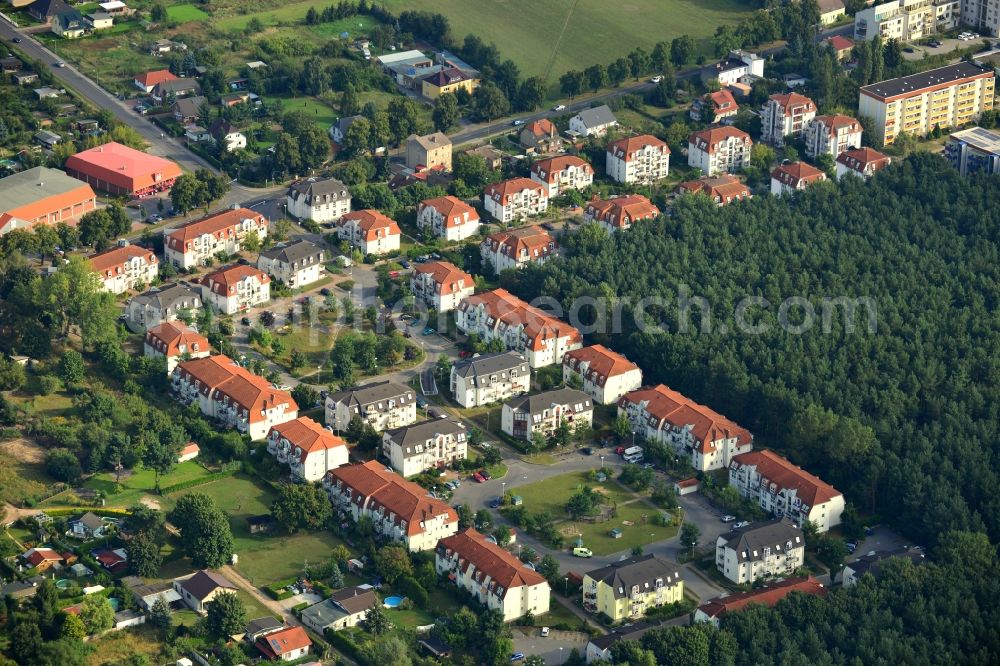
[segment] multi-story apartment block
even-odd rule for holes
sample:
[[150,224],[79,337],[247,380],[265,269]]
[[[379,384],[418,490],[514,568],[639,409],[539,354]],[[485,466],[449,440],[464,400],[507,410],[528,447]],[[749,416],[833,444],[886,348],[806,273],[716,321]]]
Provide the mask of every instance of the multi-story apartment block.
[[500,352],[489,354],[479,355],[457,362],[452,366],[450,378],[450,388],[456,402],[467,408],[480,406],[502,401],[529,392],[531,387],[530,367],[522,354],[515,352]]
[[730,90],[725,89],[707,93],[703,96],[695,99],[691,106],[689,114],[692,120],[714,124],[729,124],[734,121],[739,111],[739,106]]
[[593,184],[594,171],[593,167],[580,157],[568,155],[547,158],[532,163],[530,170],[530,179],[545,187],[549,198],[555,197],[561,194],[565,194],[567,190],[581,190]]
[[203,302],[216,308],[220,313],[230,315],[247,310],[270,300],[270,276],[258,269],[247,265],[238,264],[222,268],[206,275],[200,280]]
[[801,530],[787,519],[779,519],[735,530],[717,537],[716,545],[716,568],[728,579],[737,584],[752,583],[760,579],[786,576],[802,566],[804,562],[805,540]]
[[836,159],[836,176],[838,180],[847,174],[852,174],[865,179],[870,178],[875,172],[888,167],[891,163],[890,157],[874,149],[866,147],[844,152]]
[[458,517],[456,511],[442,501],[431,498],[425,489],[389,470],[377,461],[370,461],[362,464],[348,465],[331,470],[324,478],[323,485],[328,491],[335,509],[356,522],[363,516],[370,517],[375,532],[391,540],[403,543],[411,552],[434,549],[438,541],[458,532]]
[[1000,132],[976,127],[952,133],[945,144],[944,156],[961,175],[983,174],[992,175],[1000,173]]
[[172,389],[181,401],[187,403],[197,402],[201,413],[250,436],[252,440],[259,440],[264,438],[272,426],[298,418],[298,406],[288,392],[277,390],[265,379],[240,366],[223,354],[181,362],[171,373]]
[[506,224],[546,212],[548,205],[547,187],[530,179],[521,177],[507,180],[489,185],[484,192],[484,206],[487,213],[497,220]]
[[330,394],[326,397],[325,410],[325,423],[340,432],[346,430],[351,420],[356,417],[369,424],[377,431],[397,428],[416,422],[416,401],[413,389],[391,381],[380,381]]
[[884,81],[861,87],[859,95],[859,115],[872,119],[871,133],[875,140],[885,145],[891,144],[901,133],[923,136],[937,127],[942,129],[960,126],[975,121],[983,111],[993,110],[995,73],[991,68],[965,61],[899,78]]
[[441,313],[455,309],[462,300],[474,293],[475,285],[473,277],[450,262],[434,261],[416,265],[410,277],[410,288],[414,297],[424,302],[429,307]]
[[503,405],[501,419],[501,430],[515,439],[531,440],[535,432],[547,437],[551,436],[560,425],[565,423],[571,430],[590,427],[593,421],[593,403],[591,397],[579,390],[567,388],[560,388],[511,400]]
[[448,418],[436,418],[383,432],[382,441],[382,456],[396,472],[405,477],[410,477],[431,469],[442,469],[453,463],[467,459],[468,450],[465,426],[459,422]]
[[593,345],[568,352],[563,356],[563,378],[567,383],[573,376],[581,379],[583,391],[592,397],[598,404],[615,404],[624,395],[639,388],[642,384],[642,371],[637,365],[618,353],[608,349],[601,345]]
[[894,0],[865,8],[855,13],[854,36],[855,40],[871,40],[881,36],[883,41],[895,39],[905,42],[915,41],[928,35],[949,30],[958,26],[963,14],[962,8],[963,0]]
[[130,299],[126,307],[126,323],[132,331],[137,332],[168,322],[176,320],[182,312],[196,313],[203,305],[200,290],[185,283],[168,283],[143,293]]
[[422,136],[412,135],[407,138],[406,151],[406,165],[417,172],[428,171],[441,171],[450,172],[452,168],[452,142],[446,135],[440,132]]
[[481,222],[478,212],[471,206],[454,196],[445,196],[422,201],[417,208],[417,217],[416,221],[418,228],[431,230],[435,237],[451,242],[461,241],[477,233]]
[[817,107],[811,99],[800,94],[792,92],[788,93],[771,95],[767,103],[762,107],[761,114],[762,125],[761,130],[762,141],[778,146],[784,145],[786,137],[800,137],[808,124],[816,115]]
[[961,5],[961,13],[960,22],[971,27],[980,33],[994,37],[1000,36],[1000,4],[995,0],[962,0]]
[[534,570],[528,568],[515,556],[472,528],[440,540],[435,552],[435,568],[439,575],[452,581],[488,609],[500,612],[505,621],[513,621],[530,613],[536,617],[549,611],[550,603],[550,587],[546,579]]
[[306,239],[298,239],[287,244],[280,244],[261,251],[258,258],[257,267],[275,279],[280,280],[290,288],[302,287],[317,281],[324,275],[324,249]]
[[695,132],[688,138],[688,166],[701,169],[705,175],[710,176],[742,169],[749,165],[753,142],[748,134],[733,127],[723,126]]
[[772,195],[779,195],[792,193],[804,189],[813,183],[826,180],[826,173],[804,162],[792,162],[781,164],[772,171],[770,190]]
[[165,357],[167,365],[167,374],[171,373],[178,363],[182,360],[209,357],[211,349],[207,338],[194,329],[181,323],[168,322],[147,329],[144,342],[144,355],[148,357]]
[[815,158],[822,154],[828,154],[835,159],[842,153],[848,150],[860,147],[863,129],[859,121],[849,116],[836,114],[816,116],[807,126],[803,136],[807,156]]
[[305,417],[298,418],[271,427],[267,435],[267,451],[280,463],[289,465],[291,477],[308,482],[321,481],[329,470],[348,464],[349,453],[346,441],[334,434],[312,419]]
[[376,210],[372,209],[365,209],[344,214],[337,222],[338,238],[348,241],[351,245],[366,255],[378,255],[398,251],[400,246],[401,231],[397,223]]
[[153,252],[123,240],[115,247],[89,257],[90,269],[97,274],[105,291],[118,295],[130,290],[147,286],[157,278],[159,273],[158,259]]
[[587,204],[584,214],[584,221],[595,221],[610,233],[630,229],[634,223],[643,220],[656,219],[662,212],[646,197],[639,194],[616,196],[603,200],[599,199],[596,195]]
[[241,251],[243,239],[251,232],[255,232],[261,241],[268,235],[268,221],[260,214],[244,207],[222,211],[166,232],[164,238],[164,260],[179,268],[188,269],[205,264],[206,260],[213,259],[217,253],[232,255]]
[[320,178],[312,177],[294,182],[290,185],[286,194],[286,201],[288,213],[300,219],[307,219],[320,223],[333,222],[351,210],[351,195],[349,189],[339,180],[332,178]]
[[643,618],[648,610],[682,601],[684,597],[684,582],[679,575],[679,566],[654,554],[645,554],[624,559],[584,574],[582,587],[583,605],[586,610],[597,613],[602,613],[616,623],[632,618]]
[[707,407],[699,404],[662,384],[655,387],[629,392],[618,401],[619,413],[628,417],[636,431],[649,440],[657,440],[671,445],[678,454],[689,456],[693,467],[701,471],[728,468],[733,456],[752,450],[752,436],[747,430]]
[[523,353],[532,369],[560,362],[564,354],[582,345],[582,336],[577,329],[556,318],[546,314],[539,309],[524,302],[503,289],[497,289],[468,297],[463,300],[456,311],[456,323],[459,330],[468,335],[475,334],[487,342],[497,338],[501,339],[507,349]]
[[812,522],[820,533],[840,524],[845,504],[843,495],[832,486],[794,465],[788,460],[767,449],[734,456],[729,465],[729,483],[743,496],[755,501],[765,510],[780,518],[786,516],[800,527],[807,521]]
[[527,226],[504,231],[500,231],[489,234],[480,245],[481,258],[484,262],[489,261],[495,272],[500,274],[503,270],[520,268],[529,263],[543,263],[557,254],[557,242],[551,234],[540,226]]
[[752,197],[749,187],[732,174],[723,174],[716,177],[703,177],[697,180],[683,182],[679,184],[677,194],[701,194],[707,196],[719,206],[723,206],[735,202]]
[[649,184],[667,178],[669,171],[670,150],[665,142],[648,134],[619,139],[609,144],[606,153],[606,172],[609,177],[620,183]]

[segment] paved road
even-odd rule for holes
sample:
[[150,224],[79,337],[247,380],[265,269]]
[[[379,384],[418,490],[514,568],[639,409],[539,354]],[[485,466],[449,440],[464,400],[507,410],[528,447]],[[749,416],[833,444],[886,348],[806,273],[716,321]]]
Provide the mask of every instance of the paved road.
[[526,655],[540,655],[548,666],[557,666],[564,663],[572,649],[576,648],[581,654],[585,653],[586,647],[589,639],[585,633],[551,630],[549,637],[540,637],[540,629],[525,630],[513,629],[513,644],[515,653],[520,652]]

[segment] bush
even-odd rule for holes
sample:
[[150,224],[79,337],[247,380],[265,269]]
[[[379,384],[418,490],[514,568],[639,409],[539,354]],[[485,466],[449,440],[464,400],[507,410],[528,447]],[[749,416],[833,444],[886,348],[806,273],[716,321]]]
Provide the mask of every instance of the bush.
[[58,385],[58,379],[51,375],[47,374],[39,377],[37,381],[38,395],[50,395],[55,391]]
[[426,609],[429,599],[427,591],[420,584],[417,580],[410,576],[404,576],[397,582],[397,586],[400,592],[414,603],[415,606],[422,609]]

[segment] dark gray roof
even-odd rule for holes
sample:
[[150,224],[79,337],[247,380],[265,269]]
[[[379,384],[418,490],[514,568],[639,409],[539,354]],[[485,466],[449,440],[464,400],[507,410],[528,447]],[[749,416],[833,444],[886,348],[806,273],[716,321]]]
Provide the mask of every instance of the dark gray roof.
[[188,592],[199,601],[205,599],[211,592],[220,587],[231,589],[237,589],[230,581],[220,574],[205,570],[201,570],[189,578],[181,582],[181,587]]
[[526,374],[530,372],[528,364],[520,353],[509,351],[497,353],[486,354],[461,361],[454,365],[455,374],[464,378],[471,378],[490,375],[515,369]]
[[299,262],[305,259],[319,255],[317,261],[322,261],[323,255],[323,249],[308,240],[300,239],[287,244],[278,245],[261,252],[259,256],[289,264],[295,262]]
[[37,591],[37,587],[41,585],[44,580],[43,576],[35,576],[27,580],[21,581],[13,581],[0,587],[0,598],[8,596],[18,597],[33,596]]
[[781,553],[793,548],[804,547],[805,542],[802,531],[787,518],[783,518],[762,523],[758,525],[731,531],[719,537],[726,540],[725,548],[736,551],[740,562],[756,561],[764,559],[763,549],[768,548]]
[[301,618],[303,623],[309,626],[324,628],[345,617],[349,614],[336,603],[329,599],[323,601],[308,607],[301,611]]
[[[397,406],[406,404],[415,401],[413,389],[398,383],[386,380],[387,381],[376,382],[332,394],[329,398],[334,403],[343,403],[350,407],[358,407],[363,409],[370,405],[376,405],[380,402],[384,403],[389,400],[395,400]],[[383,410],[388,409],[383,403]]]
[[103,520],[98,516],[91,512],[87,512],[74,521],[83,525],[89,529],[93,530],[102,527],[104,524]]
[[602,105],[597,107],[582,110],[577,115],[588,128],[604,125],[617,122],[616,118],[610,109],[607,105]]
[[655,588],[656,580],[661,580],[663,586],[673,585],[680,581],[679,565],[662,558],[654,554],[648,554],[637,557],[631,557],[589,572],[586,575],[595,580],[601,581],[612,588],[615,599],[624,598],[630,594],[632,587],[639,586],[642,592]]
[[303,196],[307,197],[307,202],[316,197],[323,197],[325,201],[337,201],[343,199],[349,199],[351,195],[349,190],[344,183],[334,178],[327,178],[323,179],[312,177],[294,182],[290,186],[287,194],[296,200]]
[[65,11],[72,11],[72,8],[63,0],[35,0],[28,8],[30,13],[40,16],[50,17]]
[[354,115],[338,119],[336,123],[337,128],[340,133],[345,135],[349,127],[357,120],[364,117],[360,115]]
[[115,613],[114,618],[116,623],[121,622],[141,617],[145,614],[141,611],[132,609],[132,610],[127,609]]
[[934,69],[903,77],[883,81],[861,87],[861,92],[873,97],[884,99],[908,93],[932,86],[949,83],[960,79],[994,72],[991,68],[983,67],[974,63],[962,61],[958,63]]
[[408,447],[418,444],[422,444],[441,435],[455,435],[464,440],[465,426],[458,422],[447,418],[436,418],[391,430],[386,433],[392,441],[403,448],[404,458],[415,454]]
[[892,558],[901,558],[910,560],[913,564],[918,565],[925,562],[925,554],[921,549],[905,547],[889,551],[880,551],[860,557],[855,561],[847,564],[846,567],[851,569],[856,577],[860,577],[869,572],[876,577],[883,563]]
[[245,632],[249,634],[257,634],[268,631],[281,629],[284,625],[282,622],[271,616],[266,616],[249,621],[246,627]]
[[67,9],[56,14],[52,19],[58,23],[63,30],[78,29],[83,29],[83,17],[76,9]]
[[175,93],[190,90],[194,90],[200,93],[201,89],[200,85],[196,80],[190,79],[172,79],[174,80],[163,81],[157,84],[156,89],[159,93],[164,94]]
[[506,403],[515,411],[524,412],[534,414],[549,408],[553,405],[574,405],[581,402],[585,409],[592,409],[592,401],[589,395],[579,390],[568,388],[561,388],[522,397]]
[[133,297],[132,301],[162,310],[173,307],[179,302],[186,300],[197,299],[200,303],[201,295],[199,291],[186,284],[169,283],[162,285],[159,289],[151,290],[137,296]]
[[69,176],[62,171],[45,167],[35,167],[10,176],[0,179],[0,212],[6,211],[36,202],[48,197],[67,193],[86,186],[84,182]]
[[643,620],[635,623],[623,626],[606,635],[602,635],[591,638],[590,643],[602,651],[608,649],[614,644],[622,640],[637,640],[649,630],[661,625],[657,623]]
[[350,587],[334,592],[329,599],[348,613],[355,614],[372,608],[378,601],[373,588],[367,587]]
[[203,96],[197,95],[178,99],[175,103],[174,110],[184,116],[198,116],[202,105],[207,102],[207,98]]

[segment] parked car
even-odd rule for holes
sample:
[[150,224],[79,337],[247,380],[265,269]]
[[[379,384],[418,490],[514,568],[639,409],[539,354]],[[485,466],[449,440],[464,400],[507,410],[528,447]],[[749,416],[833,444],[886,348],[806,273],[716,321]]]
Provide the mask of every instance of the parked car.
[[23,40],[19,37],[15,37],[13,40],[13,43],[21,43],[22,41]]
[[550,628],[546,626],[547,627],[542,627],[541,631],[540,633],[541,637],[548,637],[550,633]]
[[857,543],[851,542],[845,544],[847,550],[849,554],[853,554],[857,548]]
[[489,507],[493,509],[497,509],[500,507],[501,503],[501,499],[500,497],[496,497],[490,501]]
[[435,252],[431,253],[431,258],[438,260],[442,259],[442,257],[439,253]]
[[390,278],[397,278],[401,275],[399,271],[390,271],[388,275],[389,275]]
[[732,528],[737,529],[747,527],[751,524],[750,523],[749,521],[739,521],[734,524]]
[[471,355],[470,352],[466,351],[460,351],[459,354],[459,358],[463,359],[467,358]]
[[417,263],[423,263],[428,261],[429,259],[428,255],[420,255],[413,260]]
[[729,515],[728,514],[721,517],[721,521],[725,523],[727,523],[732,522],[736,520],[735,516]]
[[62,61],[57,61],[53,64],[58,68],[62,68],[66,67],[66,63]]
[[319,293],[323,296],[329,296],[331,292],[330,292],[329,288],[323,287],[325,288],[320,289]]
[[517,652],[512,655],[510,661],[513,662],[517,662],[521,661],[525,659],[525,655],[521,652]]
[[566,109],[566,107],[564,104],[560,104],[555,106],[552,110],[558,112],[558,111],[562,111]]
[[484,469],[482,469],[477,472],[485,479],[490,481],[491,477],[489,473]]
[[416,401],[417,407],[423,409],[428,406],[428,401],[421,396],[417,396]]
[[427,326],[423,331],[422,334],[424,336],[429,336],[435,333],[437,331],[432,327]]
[[410,269],[411,265],[409,261],[405,260],[400,260],[399,262],[400,266],[404,269]]
[[663,76],[658,75],[653,77],[650,80],[650,82],[659,84],[663,79]]
[[474,472],[472,476],[472,479],[479,483],[485,483],[486,479],[481,476],[478,472]]
[[593,556],[593,552],[589,548],[583,547],[574,547],[572,552],[573,556],[578,557],[585,558],[589,558]]
[[250,326],[251,324],[251,320],[247,317],[243,317],[241,320],[241,324],[245,326]]
[[512,126],[520,126],[525,124],[525,121],[521,119],[517,119],[512,122]]

